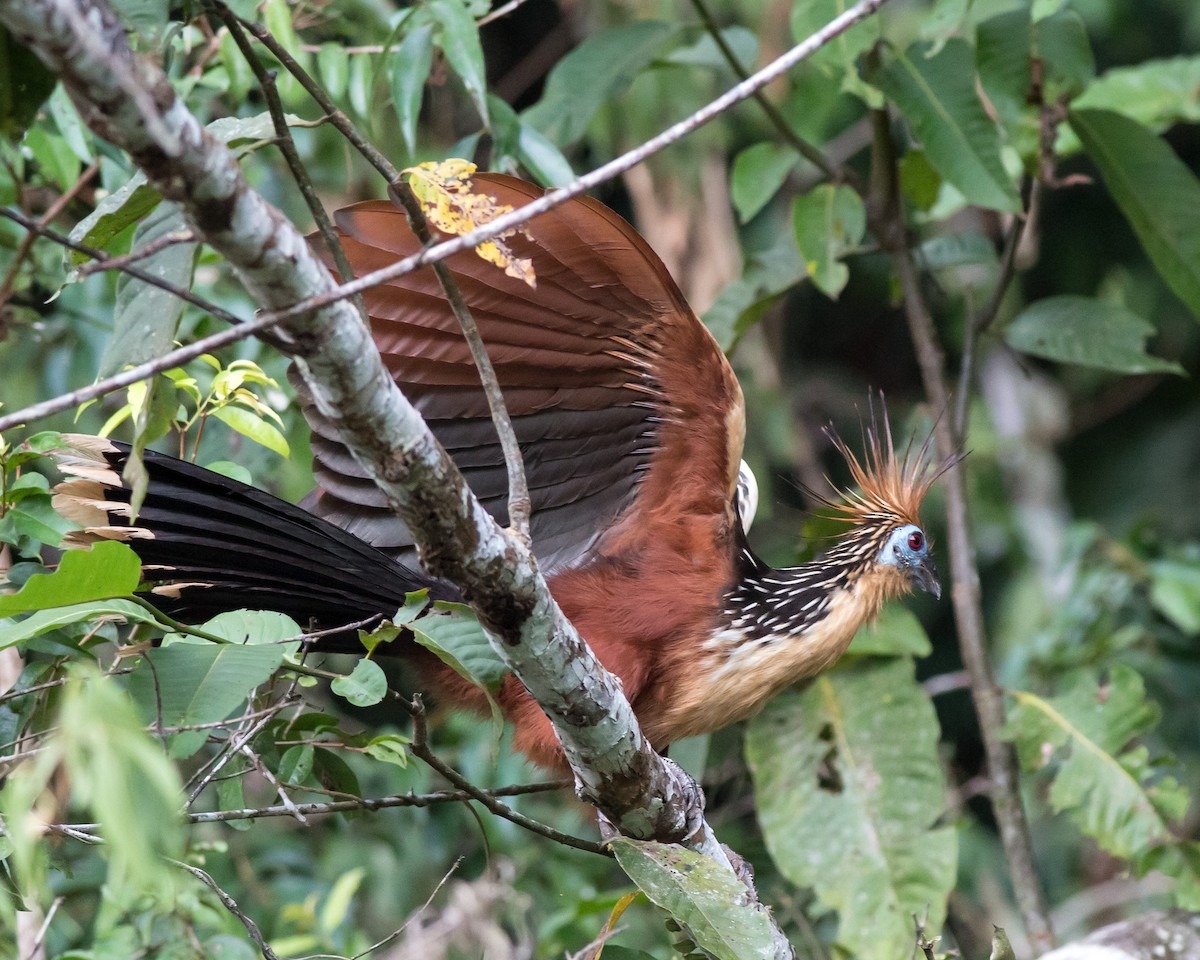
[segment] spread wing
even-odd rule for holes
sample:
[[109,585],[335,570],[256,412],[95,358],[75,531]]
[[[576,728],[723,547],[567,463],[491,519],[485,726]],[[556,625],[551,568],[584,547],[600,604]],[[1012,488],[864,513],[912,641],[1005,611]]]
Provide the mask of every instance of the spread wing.
[[[735,488],[743,433],[741,391],[717,345],[691,311],[660,260],[628,223],[598,202],[581,197],[529,223],[528,235],[508,239],[516,257],[530,258],[538,280],[534,289],[468,251],[448,260],[492,358],[523,454],[532,502],[531,530],[536,554],[549,571],[578,564],[614,524],[654,507],[667,493],[714,511],[726,510]],[[364,297],[374,336],[388,369],[465,475],[474,492],[501,523],[507,522],[507,480],[502,453],[469,350],[430,267],[368,290]],[[319,486],[305,506],[399,559],[413,548],[406,530],[340,442],[334,429],[309,402],[305,411],[313,430],[314,466]],[[420,250],[401,210],[389,201],[353,204],[335,215],[346,253],[357,276],[387,265]],[[508,176],[477,175],[474,188],[516,208],[542,194],[540,188]]]

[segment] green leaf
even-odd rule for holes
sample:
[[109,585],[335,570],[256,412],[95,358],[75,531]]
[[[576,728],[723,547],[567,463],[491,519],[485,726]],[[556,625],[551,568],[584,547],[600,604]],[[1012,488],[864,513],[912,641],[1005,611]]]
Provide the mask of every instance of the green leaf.
[[998,271],[999,263],[994,241],[980,233],[961,231],[932,237],[919,246],[921,264],[931,270],[950,269],[967,266],[984,266]]
[[894,52],[883,67],[868,75],[898,106],[925,150],[929,163],[972,204],[1014,213],[1020,211],[1020,198],[1001,160],[999,131],[978,97],[972,47],[963,40],[950,40],[935,56],[926,56],[927,44],[916,44],[904,53]]
[[1200,123],[1200,56],[1149,60],[1133,66],[1112,68],[1092,82],[1072,105],[1077,110],[1106,110],[1121,113],[1157,133],[1161,133],[1176,123]]
[[788,146],[774,142],[763,142],[748,147],[740,152],[734,160],[731,185],[732,199],[740,219],[744,223],[752,219],[776,194],[800,159],[798,152]]
[[403,768],[407,768],[409,756],[406,746],[411,743],[411,739],[405,736],[393,734],[394,735],[383,735],[372,738],[364,748],[364,752],[376,759]]
[[976,31],[977,65],[980,83],[986,97],[1005,128],[1009,138],[1023,156],[1036,151],[1038,134],[1036,113],[1028,103],[1032,85],[1032,66],[1033,28],[1028,7],[1023,7],[990,18],[980,23]]
[[430,650],[467,680],[494,693],[509,671],[496,652],[470,609],[460,604],[437,603],[438,613],[422,617],[408,624],[417,643]]
[[50,496],[46,495],[23,496],[19,502],[10,507],[7,515],[13,522],[15,529],[19,535],[25,536],[51,547],[57,547],[65,534],[76,528],[76,525],[64,519],[54,510]]
[[914,614],[898,604],[892,604],[884,607],[878,619],[874,624],[859,630],[848,649],[850,653],[888,656],[909,655],[920,657],[930,656],[932,646],[924,628]]
[[1095,63],[1085,25],[1079,15],[1073,11],[1060,11],[1037,22],[1033,30],[1034,52],[1043,65],[1044,98],[1048,104],[1063,99],[1071,100],[1086,88],[1095,75]]
[[518,158],[521,163],[539,183],[547,187],[563,187],[569,184],[575,177],[573,168],[556,145],[539,131],[520,119],[516,145]]
[[1200,207],[1200,182],[1168,145],[1134,120],[1111,112],[1099,110],[1073,110],[1069,116],[1070,124],[1099,170],[1119,208],[1133,228],[1160,276],[1196,317],[1200,319],[1200,227],[1194,214]]
[[234,102],[244,102],[254,80],[252,72],[230,31],[226,30],[221,33],[219,52],[220,62],[224,68],[228,83],[227,95]]
[[1156,705],[1145,699],[1142,678],[1130,668],[1119,663],[1110,669],[1108,683],[1101,687],[1094,676],[1081,676],[1066,692],[1049,700],[1024,691],[1013,691],[1014,705],[1005,734],[1014,740],[1024,768],[1038,770],[1055,758],[1060,762],[1050,791],[1050,804],[1056,812],[1065,812],[1106,851],[1128,859],[1174,839],[1163,817],[1179,815],[1178,787],[1171,781],[1159,781],[1146,759],[1144,748],[1130,748],[1130,741],[1156,727],[1160,713]]
[[812,887],[822,906],[839,911],[837,944],[861,960],[893,960],[912,951],[912,914],[929,911],[929,928],[934,932],[942,923],[946,898],[954,886],[957,856],[954,829],[936,826],[945,805],[945,786],[937,752],[939,731],[932,705],[915,680],[911,660],[902,659],[867,662],[818,677],[802,692],[778,696],[747,728],[747,753],[754,779],[760,822],[767,847],[781,872],[798,887]]
[[680,846],[620,837],[609,842],[620,866],[646,896],[686,929],[695,944],[719,960],[746,960],[750,958],[775,956],[772,928],[765,908],[752,902],[747,888],[729,868],[708,857]]
[[1183,374],[1183,369],[1178,364],[1145,354],[1145,340],[1154,332],[1153,325],[1121,305],[1088,297],[1061,295],[1040,300],[1027,307],[1005,330],[1005,341],[1016,350],[1045,359],[1125,373],[1165,372]]
[[780,295],[800,282],[806,275],[806,265],[799,255],[793,237],[782,237],[768,249],[750,256],[741,276],[725,286],[702,319],[724,352],[730,351],[743,333],[751,327]]
[[320,910],[318,921],[321,929],[328,934],[334,932],[347,918],[353,897],[366,874],[364,868],[355,868],[341,874],[333,885]]
[[42,104],[55,88],[57,78],[42,63],[32,51],[15,40],[6,28],[0,25],[0,133],[16,143],[36,117]]
[[[243,704],[254,689],[267,681],[282,666],[285,650],[279,645],[206,644],[177,643],[148,651],[143,663],[129,676],[129,692],[145,723],[173,727],[213,723],[224,720]],[[208,735],[206,729],[174,733],[170,739],[170,754],[181,759],[192,756],[204,743]]]
[[41,610],[19,621],[0,620],[0,649],[5,648],[70,624],[83,623],[97,624],[109,620],[132,623],[137,622],[159,625],[153,614],[133,601],[117,599],[74,604]]
[[90,164],[94,158],[90,147],[88,131],[66,92],[65,87],[59,85],[47,102],[47,106],[64,141],[81,163]]
[[[144,173],[137,172],[119,189],[103,198],[92,212],[72,229],[69,235],[73,241],[104,250],[113,238],[156,207],[163,200],[158,191],[147,183]],[[85,254],[71,251],[68,256],[68,267],[74,267],[91,259]]]
[[31,153],[45,179],[65,191],[74,184],[80,173],[81,162],[68,147],[64,138],[42,126],[33,126],[26,132],[23,143]]
[[314,763],[314,747],[310,744],[300,744],[286,749],[280,760],[276,773],[279,780],[288,784],[302,784],[308,779],[312,772]]
[[[859,77],[856,60],[879,40],[881,28],[878,17],[869,17],[843,33],[810,57],[808,62],[837,79],[841,90],[856,96],[873,108],[881,105],[878,91],[873,89]],[[851,5],[844,0],[798,0],[792,5],[791,29],[794,42],[801,42],[844,12]]]
[[289,446],[285,437],[277,428],[247,408],[234,404],[228,404],[213,411],[211,415],[225,423],[237,432],[245,436],[285,458],[289,456]]
[[866,212],[860,196],[850,187],[843,185],[821,184],[806,195],[796,198],[793,207],[793,223],[797,247],[805,261],[807,274],[818,288],[835,300],[849,280],[849,271],[840,259],[854,249],[864,237],[866,226]]
[[343,44],[338,42],[328,42],[321,44],[317,54],[317,64],[322,86],[332,99],[339,100],[344,95],[348,81],[349,67],[349,57]]
[[163,858],[183,855],[182,809],[184,800],[177,770],[143,728],[127,698],[114,679],[76,663],[63,690],[61,710],[54,719],[54,733],[40,743],[39,755],[12,771],[0,797],[7,835],[13,842],[13,856],[26,884],[30,881],[30,870],[35,868],[38,849],[45,846],[44,831],[46,813],[57,808],[59,791],[68,783],[71,804],[86,817],[98,821],[104,837],[108,872],[107,881],[114,889],[158,898],[160,903],[172,903],[178,874]]
[[115,541],[105,541],[94,545],[90,550],[73,550],[64,552],[57,571],[47,574],[35,574],[16,594],[0,596],[0,616],[10,616],[14,614],[100,600],[130,596],[136,591],[140,579],[141,565],[137,556],[126,544]]
[[929,162],[923,150],[910,149],[899,160],[899,184],[904,195],[911,200],[919,210],[928,211],[935,205],[941,193],[942,178]]
[[337,678],[331,684],[332,691],[356,706],[362,707],[375,705],[383,700],[387,692],[387,681],[384,672],[374,661],[363,658],[357,662],[351,674]]
[[560,148],[570,145],[580,138],[601,106],[618,98],[628,87],[636,75],[652,62],[666,39],[676,29],[669,24],[650,20],[640,20],[590,35],[556,64],[549,74],[541,100],[521,114],[523,121],[540,132]]
[[[217,802],[218,808],[225,811],[247,809],[242,777],[249,765],[245,757],[241,755],[233,755],[226,765],[222,776],[217,779],[216,786]],[[223,822],[226,827],[242,832],[250,830],[254,822],[250,819],[234,819]]]
[[[122,369],[155,359],[170,350],[176,338],[185,303],[172,293],[122,273],[118,278],[113,320],[113,333],[106,346],[98,373],[99,377],[107,377]],[[137,266],[178,288],[190,290],[198,243],[186,242],[172,244],[141,260]],[[188,229],[180,208],[175,203],[163,203],[148,214],[135,230],[130,252],[134,254],[172,234],[184,235]]]
[[[203,624],[201,630],[236,644],[276,644],[286,656],[293,656],[299,650],[300,640],[294,640],[303,632],[292,617],[273,611],[239,609],[218,614]],[[208,642],[201,639],[174,634],[163,641]]]
[[425,85],[429,78],[432,63],[433,41],[433,24],[424,23],[407,32],[391,60],[392,80],[392,98],[399,120],[406,147],[411,154],[416,150],[416,134]]
[[486,70],[478,28],[474,19],[462,0],[430,0],[426,8],[441,28],[436,40],[450,65],[461,80],[475,104],[485,126],[490,123],[486,96]]
[[1151,600],[1156,609],[1182,631],[1190,635],[1200,634],[1200,563],[1177,560],[1163,560],[1151,564]]
[[[702,67],[724,71],[729,71],[728,62],[712,35],[706,31],[693,43],[681,46],[667,54],[662,60],[667,63],[685,66]],[[744,66],[750,66],[758,61],[759,45],[757,36],[747,28],[735,25],[720,30],[721,37],[732,51],[737,62]]]

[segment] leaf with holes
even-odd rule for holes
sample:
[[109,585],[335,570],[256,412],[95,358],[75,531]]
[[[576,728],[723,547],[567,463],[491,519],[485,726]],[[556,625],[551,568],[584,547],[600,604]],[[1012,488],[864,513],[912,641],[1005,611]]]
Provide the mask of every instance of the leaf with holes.
[[754,778],[760,821],[767,847],[781,872],[797,886],[812,888],[821,904],[839,913],[837,944],[863,960],[891,960],[911,952],[913,914],[930,909],[928,927],[935,932],[942,924],[946,899],[954,885],[958,848],[953,828],[935,826],[945,806],[945,785],[937,752],[939,730],[932,704],[915,680],[911,659],[900,658],[890,661],[869,661],[816,678],[803,692],[780,695],[748,726],[747,755]]
[[1118,663],[1110,669],[1107,683],[1101,685],[1094,676],[1082,675],[1062,694],[1050,700],[1025,691],[1013,691],[1014,705],[1005,734],[1015,742],[1023,767],[1033,771],[1057,762],[1049,803],[1056,812],[1065,812],[1106,851],[1120,857],[1135,858],[1175,839],[1166,821],[1179,818],[1186,811],[1187,799],[1178,784],[1150,763],[1145,747],[1134,745],[1134,741],[1157,726],[1161,714],[1157,705],[1146,699],[1143,681],[1133,669]]

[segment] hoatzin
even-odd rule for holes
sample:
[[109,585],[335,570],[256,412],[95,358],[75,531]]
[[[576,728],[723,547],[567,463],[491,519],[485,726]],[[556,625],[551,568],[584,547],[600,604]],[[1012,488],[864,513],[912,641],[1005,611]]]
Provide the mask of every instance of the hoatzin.
[[[849,531],[817,561],[775,570],[756,557],[745,537],[738,487],[745,414],[740,386],[717,344],[688,306],[661,261],[627,222],[598,202],[582,197],[536,219],[510,241],[515,256],[531,258],[538,281],[534,290],[468,251],[449,261],[489,349],[521,446],[532,499],[531,539],[555,598],[608,669],[618,676],[646,734],[657,747],[746,718],[782,688],[832,664],[885,601],[918,587],[937,596],[941,591],[917,510],[938,471],[919,453],[897,456],[886,421],[869,427],[862,460],[834,437],[858,488],[835,505]],[[100,438],[77,437],[61,465],[72,478],[58,487],[58,507],[86,528],[70,538],[77,546],[110,537],[130,542],[168,610],[192,622],[239,607],[274,609],[325,628],[395,612],[405,593],[428,586],[434,598],[457,598],[456,589],[421,572],[409,535],[317,409],[307,402],[318,488],[299,507],[167,455],[147,454],[150,488],[133,527],[120,475],[128,448]],[[431,270],[426,267],[364,293],[375,339],[389,369],[492,515],[506,523],[507,472],[469,350]],[[379,201],[354,204],[336,214],[342,243],[356,274],[378,269],[420,249],[398,205]],[[518,681],[509,677],[499,696],[523,752],[545,766],[563,763],[550,723]],[[463,705],[486,709],[482,694],[410,643],[434,690]],[[478,175],[476,187],[515,207],[542,194],[538,188],[508,176]]]

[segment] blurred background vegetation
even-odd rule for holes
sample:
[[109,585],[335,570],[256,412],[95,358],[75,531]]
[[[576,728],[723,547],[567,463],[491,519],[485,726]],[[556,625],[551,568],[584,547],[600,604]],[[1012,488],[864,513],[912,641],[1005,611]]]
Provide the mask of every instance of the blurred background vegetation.
[[[1151,906],[1200,904],[1200,742],[1200,410],[1196,275],[1200,273],[1200,207],[1184,207],[1170,268],[1130,224],[1136,201],[1120,195],[1057,107],[1097,107],[1135,120],[1193,173],[1200,169],[1200,8],[1190,0],[894,0],[873,20],[766,90],[784,125],[865,181],[870,177],[870,106],[891,105],[905,208],[952,379],[969,348],[972,375],[954,395],[964,406],[970,507],[993,663],[1010,699],[1040,877],[1060,940]],[[530,0],[492,18],[486,1],[239,3],[235,12],[265,25],[397,167],[455,155],[554,186],[598,165],[691,113],[738,80],[703,21],[709,15],[733,54],[753,70],[840,12],[836,0],[729,0],[583,4]],[[812,557],[826,532],[807,493],[844,479],[821,428],[830,421],[854,438],[870,390],[883,390],[900,432],[922,434],[937,411],[927,406],[890,259],[849,212],[827,220],[827,176],[796,153],[758,103],[746,102],[597,193],[647,236],[732,358],[748,398],[747,456],[764,486],[754,543],[776,565]],[[551,843],[463,802],[409,809],[189,826],[185,856],[230,893],[282,956],[357,955],[430,902],[378,956],[563,957],[594,940],[632,883],[611,860]],[[890,615],[888,652],[917,652],[915,681],[864,650],[833,674],[830,690],[864,706],[914,696],[914,726],[883,730],[877,749],[908,756],[932,701],[941,732],[927,784],[944,782],[945,799],[917,812],[913,835],[957,838],[928,846],[928,870],[951,881],[917,880],[900,907],[947,918],[939,948],[986,957],[993,922],[1028,956],[992,814],[977,722],[961,670],[951,606],[921,597],[906,603],[921,623]],[[703,780],[716,833],[754,865],[760,891],[803,956],[900,956],[895,929],[857,943],[834,887],[809,878],[794,845],[821,842],[787,830],[819,814],[782,781],[788,744],[819,734],[790,726],[808,707],[799,694],[772,707],[747,736],[737,727],[682,745],[674,755]],[[39,873],[19,877],[6,846],[0,953],[11,956],[46,917],[46,957],[256,957],[242,925],[201,885],[178,872],[169,891],[112,884],[112,860],[96,847],[62,835],[44,839]],[[79,275],[60,247],[0,218],[0,413],[63,393],[138,358],[109,346],[135,296],[113,271]],[[0,202],[119,255],[146,240],[133,216],[105,238],[76,226],[130,180],[129,159],[86,132],[69,100],[7,35],[0,35]],[[83,660],[112,671],[116,627],[76,624],[8,648],[0,726],[5,775],[53,752],[55,723],[70,707],[112,733],[123,775],[161,775],[106,699],[49,683]],[[160,60],[187,103],[204,121],[262,116],[265,99],[228,32],[198,4],[124,0],[116,5],[137,48]],[[217,358],[251,360],[273,381],[254,384],[258,422],[277,422],[289,456],[252,441],[262,430],[213,423],[202,432],[197,462],[234,461],[259,485],[294,500],[311,488],[305,424],[290,399],[284,358],[252,339]],[[10,452],[36,428],[97,432],[128,398],[121,394],[7,435],[0,560],[15,586],[34,573],[65,527],[49,515],[45,480]],[[998,201],[928,143],[927,110],[907,99],[895,65],[916,62],[937,94],[954,92],[947,57],[963,53],[990,133],[1003,178]],[[324,737],[336,775],[289,767],[298,797],[322,798],[322,784],[369,798],[444,787],[424,764],[387,762]],[[542,779],[473,717],[435,715],[436,752],[482,787]],[[291,130],[326,208],[384,194],[385,184],[328,124]],[[307,231],[312,219],[266,134],[234,136],[252,183]],[[672,956],[661,915],[643,901],[625,911],[605,957]],[[243,317],[255,308],[215,254],[201,248],[179,282]],[[62,823],[99,820],[95,798],[114,771],[80,763],[57,780]],[[303,690],[308,715],[327,712],[342,730],[407,731],[406,721],[381,706],[359,710],[317,688]],[[513,798],[514,808],[567,832],[593,836],[592,815],[562,790]],[[994,294],[1019,190],[1034,182],[1032,209],[992,323],[975,337],[968,329]],[[1043,726],[1050,701],[1099,749],[1102,769],[1080,769],[1081,740]],[[322,113],[283,69],[278,84],[288,113],[313,121]],[[172,336],[185,343],[222,325],[189,305]],[[246,806],[276,803],[273,787],[249,768],[239,770]],[[1083,324],[1028,308],[1064,296],[1086,298]],[[1152,212],[1172,202],[1150,167],[1132,189]],[[275,773],[301,735],[255,746]],[[944,540],[938,495],[924,516],[935,544]],[[185,780],[222,747],[216,742],[179,766]],[[193,810],[235,806],[213,786]],[[137,832],[143,813],[133,790],[125,830]],[[199,360],[187,369],[204,387],[214,371]],[[110,845],[134,841],[106,821]],[[1138,819],[1150,809],[1170,834]]]

